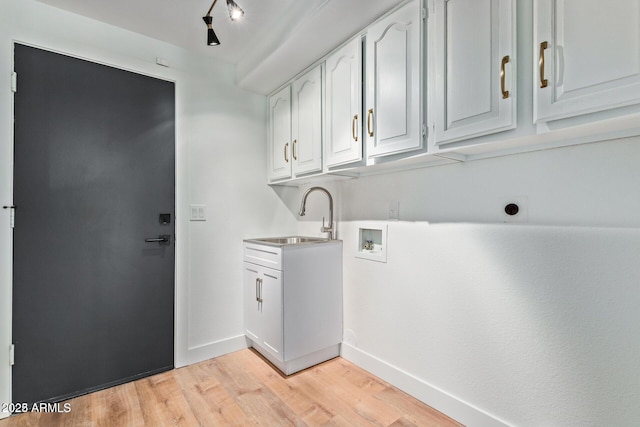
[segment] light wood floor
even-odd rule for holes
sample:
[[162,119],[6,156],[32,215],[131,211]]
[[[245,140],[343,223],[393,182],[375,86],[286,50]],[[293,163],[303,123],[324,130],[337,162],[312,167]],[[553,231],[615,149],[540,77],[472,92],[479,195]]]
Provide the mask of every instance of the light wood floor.
[[69,400],[71,413],[28,413],[13,416],[0,422],[0,427],[19,426],[151,426],[315,426],[461,426],[449,418],[341,358],[337,358],[288,377],[284,377],[253,350],[243,350],[217,358]]

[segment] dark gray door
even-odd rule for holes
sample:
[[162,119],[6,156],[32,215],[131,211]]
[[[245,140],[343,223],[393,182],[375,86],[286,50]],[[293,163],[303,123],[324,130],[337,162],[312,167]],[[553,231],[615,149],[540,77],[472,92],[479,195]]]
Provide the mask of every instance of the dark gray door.
[[[15,69],[18,75],[18,90],[15,96],[15,155],[14,200],[16,211],[14,239],[13,308],[13,341],[15,345],[15,364],[13,368],[13,402],[56,401],[173,368],[174,317],[175,92],[173,83],[21,45],[15,45]],[[170,236],[167,243],[144,242],[161,235]]]

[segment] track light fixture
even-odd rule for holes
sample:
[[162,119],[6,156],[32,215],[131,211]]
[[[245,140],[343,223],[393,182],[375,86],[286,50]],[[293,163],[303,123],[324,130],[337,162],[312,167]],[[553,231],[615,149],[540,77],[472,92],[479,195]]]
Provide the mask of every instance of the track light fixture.
[[232,0],[226,0],[230,18],[232,21],[236,21],[242,18],[244,14],[244,11]]
[[[213,29],[212,22],[212,18],[211,13],[217,1],[218,0],[214,0],[210,8],[207,13],[203,18],[204,21],[207,26],[207,45],[212,46],[219,45],[220,42],[215,33]],[[244,12],[242,8],[240,8],[234,0],[226,0],[230,18],[232,21],[236,21],[242,18]]]

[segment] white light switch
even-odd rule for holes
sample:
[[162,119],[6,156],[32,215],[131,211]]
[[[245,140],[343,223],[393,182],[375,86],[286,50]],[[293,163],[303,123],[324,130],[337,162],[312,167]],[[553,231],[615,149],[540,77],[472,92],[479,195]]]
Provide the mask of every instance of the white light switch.
[[190,205],[190,221],[206,221],[206,205]]

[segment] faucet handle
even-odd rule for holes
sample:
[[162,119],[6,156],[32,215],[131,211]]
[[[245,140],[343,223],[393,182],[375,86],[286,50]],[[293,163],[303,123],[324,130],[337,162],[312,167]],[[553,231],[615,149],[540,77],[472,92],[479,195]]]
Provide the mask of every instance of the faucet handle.
[[325,217],[323,217],[322,222],[322,226],[321,231],[324,232],[329,232],[333,231],[333,223],[329,224],[329,227],[325,226]]

